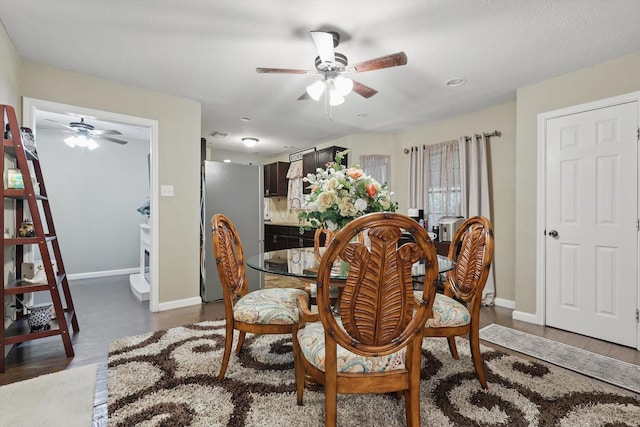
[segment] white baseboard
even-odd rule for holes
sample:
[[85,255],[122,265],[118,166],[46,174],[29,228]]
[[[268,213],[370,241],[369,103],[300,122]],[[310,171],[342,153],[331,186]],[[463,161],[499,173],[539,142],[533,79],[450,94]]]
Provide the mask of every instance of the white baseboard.
[[515,309],[515,302],[516,301],[499,298],[495,298],[493,303],[497,306],[498,306],[511,309]]
[[133,268],[114,270],[81,273],[67,274],[68,280],[72,280],[87,279],[103,277],[122,275],[128,275],[132,274],[139,273],[139,267],[135,267]]
[[164,311],[184,307],[202,304],[202,300],[200,296],[180,300],[176,300],[163,303],[159,303],[159,311]]
[[537,315],[535,314],[528,313],[515,310],[514,310],[512,314],[512,318],[515,320],[518,320],[534,324],[542,325],[541,321],[539,320]]

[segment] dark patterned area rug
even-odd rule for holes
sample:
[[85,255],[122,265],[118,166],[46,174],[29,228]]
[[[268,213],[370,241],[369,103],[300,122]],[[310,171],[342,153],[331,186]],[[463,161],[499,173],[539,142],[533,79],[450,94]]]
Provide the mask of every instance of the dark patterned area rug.
[[[109,421],[110,426],[316,426],[324,426],[324,393],[305,389],[304,406],[297,406],[290,338],[282,335],[248,335],[242,354],[238,357],[233,352],[225,380],[219,384],[216,380],[222,357],[224,338],[224,321],[210,321],[118,340],[111,344],[108,363]],[[508,355],[483,346],[489,390],[482,390],[475,375],[465,340],[458,340],[460,360],[451,359],[445,339],[424,339],[421,391],[421,425],[448,426],[638,426],[640,418],[640,398],[637,394],[621,391],[561,368]],[[404,426],[404,402],[391,395],[378,395],[339,395],[338,400],[338,426]]]

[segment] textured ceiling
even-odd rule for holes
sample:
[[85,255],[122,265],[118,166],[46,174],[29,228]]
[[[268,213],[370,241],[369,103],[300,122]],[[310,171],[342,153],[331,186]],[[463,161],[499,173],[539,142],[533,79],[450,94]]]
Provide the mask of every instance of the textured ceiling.
[[[346,135],[364,133],[393,132],[514,100],[517,88],[640,50],[640,0],[475,0],[373,0],[369,1],[299,0],[176,0],[172,1],[132,0],[0,0],[0,18],[20,55],[34,61],[93,76],[193,99],[202,104],[202,134],[213,147],[269,155],[293,151]],[[313,69],[316,52],[308,31],[334,29],[343,36],[337,51],[344,53],[352,64],[403,50],[408,56],[408,65],[351,75],[360,82],[380,92],[368,100],[351,93],[344,104],[333,108],[330,120],[322,102],[296,100],[319,75],[257,74],[255,67]],[[239,140],[246,135],[261,139],[255,149],[245,149]],[[446,79],[464,77],[469,83],[457,88],[446,87]],[[212,137],[213,130],[228,134],[226,138]]]

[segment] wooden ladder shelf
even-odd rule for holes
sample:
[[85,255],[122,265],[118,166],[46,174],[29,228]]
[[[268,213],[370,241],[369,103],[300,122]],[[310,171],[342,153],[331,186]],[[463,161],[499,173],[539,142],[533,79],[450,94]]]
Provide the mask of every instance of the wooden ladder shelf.
[[[2,167],[6,175],[8,167],[18,169],[22,176],[23,188],[10,188],[7,182],[1,186],[5,209],[13,208],[15,215],[14,232],[9,234],[18,237],[7,237],[4,231],[11,228],[5,221],[4,215],[0,217],[0,227],[3,243],[0,247],[3,261],[3,280],[2,297],[16,295],[16,319],[8,327],[3,323],[3,334],[0,343],[0,373],[5,371],[5,346],[57,335],[61,336],[67,357],[73,357],[74,353],[70,331],[70,324],[75,334],[79,331],[78,323],[54,225],[40,164],[35,148],[25,146],[14,108],[7,105],[0,105],[0,114],[3,119]],[[31,331],[27,323],[28,316],[25,312],[24,294],[48,291],[54,311],[49,329]],[[22,265],[25,255],[25,247],[37,246],[46,278],[46,284],[23,279]],[[18,236],[23,219],[31,217],[35,234],[29,233],[27,238]],[[5,304],[0,304],[1,318],[6,319]],[[10,254],[15,254],[11,260],[6,259]],[[10,136],[3,132],[10,132]],[[8,158],[10,163],[6,165]]]

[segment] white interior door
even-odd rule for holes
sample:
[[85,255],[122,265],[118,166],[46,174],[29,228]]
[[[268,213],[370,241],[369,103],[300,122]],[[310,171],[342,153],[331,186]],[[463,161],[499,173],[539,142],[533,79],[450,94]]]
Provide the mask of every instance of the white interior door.
[[546,156],[546,172],[545,301],[546,325],[637,348],[638,334],[636,316],[638,293],[638,101],[618,104],[550,118],[545,122]]

